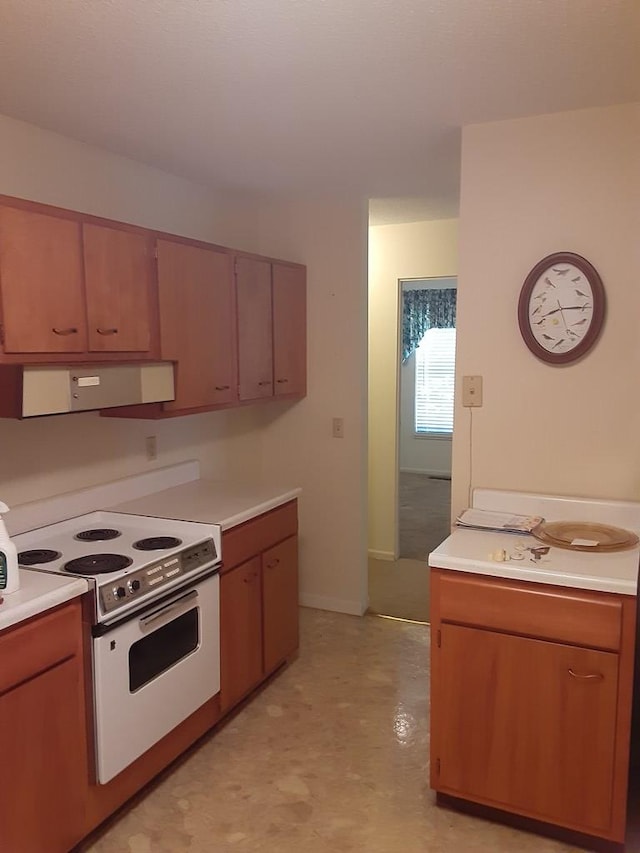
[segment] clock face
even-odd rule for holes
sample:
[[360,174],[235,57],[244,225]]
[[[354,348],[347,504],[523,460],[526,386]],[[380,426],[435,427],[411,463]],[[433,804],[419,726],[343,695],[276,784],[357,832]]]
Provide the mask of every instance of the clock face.
[[540,275],[533,287],[529,301],[529,325],[534,337],[541,347],[552,353],[565,353],[576,348],[584,338],[591,325],[594,308],[593,292],[590,284],[582,272],[574,264],[559,264],[551,267]]
[[562,364],[575,360],[585,354],[595,342],[600,330],[604,314],[604,290],[597,272],[585,259],[571,253],[559,253],[548,257],[535,266],[527,278],[521,292],[519,308],[519,323],[525,341],[534,354],[548,363]]

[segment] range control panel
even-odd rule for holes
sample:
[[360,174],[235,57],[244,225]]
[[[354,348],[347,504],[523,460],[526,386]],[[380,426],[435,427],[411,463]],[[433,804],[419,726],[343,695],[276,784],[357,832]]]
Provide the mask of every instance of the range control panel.
[[217,555],[214,541],[209,539],[171,556],[154,562],[142,568],[122,575],[117,581],[104,584],[98,589],[102,612],[108,613],[171,583],[181,576],[188,575],[197,569],[216,560]]

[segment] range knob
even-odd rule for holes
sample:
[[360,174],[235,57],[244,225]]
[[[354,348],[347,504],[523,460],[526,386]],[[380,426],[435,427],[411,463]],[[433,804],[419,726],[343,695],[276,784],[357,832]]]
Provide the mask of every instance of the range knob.
[[117,599],[121,599],[125,597],[126,595],[126,591],[124,587],[122,586],[117,586],[119,587],[115,587],[113,591],[115,596]]
[[133,579],[128,582],[129,589],[133,593],[137,592],[140,589],[141,583],[139,579]]

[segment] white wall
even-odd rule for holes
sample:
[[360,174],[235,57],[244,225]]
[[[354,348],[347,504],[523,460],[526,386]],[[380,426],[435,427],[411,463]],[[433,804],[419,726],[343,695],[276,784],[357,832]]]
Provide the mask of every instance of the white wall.
[[[301,601],[306,605],[352,613],[363,613],[368,603],[366,564],[366,388],[367,204],[339,199],[318,199],[261,206],[259,252],[306,262],[308,269],[308,397],[296,405],[284,404],[263,409],[263,473],[268,478],[301,485]],[[332,417],[344,418],[344,439],[332,437]]]
[[251,199],[215,193],[204,187],[146,165],[8,117],[0,114],[0,193],[41,202],[185,236],[249,250],[255,239],[255,225],[251,220]]
[[448,276],[456,276],[458,269],[456,219],[370,227],[369,232],[369,403],[368,414],[369,436],[368,466],[369,474],[368,506],[369,526],[368,548],[370,554],[391,560],[398,555],[397,530],[398,499],[397,488],[399,431],[398,422],[399,378],[399,344],[398,329],[399,307],[399,280],[403,279]]
[[[640,408],[636,391],[640,368],[640,104],[535,117],[464,128],[463,139],[457,331],[457,376],[476,373],[484,377],[484,406],[473,410],[472,434],[469,410],[457,406],[453,446],[453,514],[467,504],[469,486],[639,500],[640,496]],[[607,297],[607,316],[603,332],[594,349],[580,362],[562,367],[549,366],[536,359],[522,342],[517,323],[517,301],[526,275],[539,259],[560,249],[579,253],[592,262],[602,277]]]

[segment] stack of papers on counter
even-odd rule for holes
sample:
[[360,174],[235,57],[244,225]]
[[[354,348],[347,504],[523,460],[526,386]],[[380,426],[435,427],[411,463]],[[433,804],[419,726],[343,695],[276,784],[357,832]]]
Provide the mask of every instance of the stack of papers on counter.
[[530,533],[545,519],[539,516],[529,516],[483,510],[470,508],[463,511],[456,520],[456,525],[465,528],[480,529],[521,534]]

